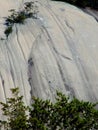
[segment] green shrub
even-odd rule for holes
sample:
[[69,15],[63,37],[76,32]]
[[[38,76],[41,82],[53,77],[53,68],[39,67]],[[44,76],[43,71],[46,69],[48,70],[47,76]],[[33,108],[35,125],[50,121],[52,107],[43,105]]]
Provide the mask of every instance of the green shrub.
[[[54,104],[52,103],[48,100],[44,101],[38,98],[34,98],[34,103],[32,104],[32,108],[34,108],[30,110],[30,120],[31,128],[33,128],[35,130],[58,130],[89,130],[94,128],[98,129],[98,110],[95,109],[96,104],[91,103],[89,102],[79,101],[78,99],[74,98],[72,100],[61,93],[57,92],[56,102]],[[35,124],[37,125],[34,125]]]
[[7,98],[7,102],[5,103],[3,103],[1,102],[2,107],[3,115],[7,117],[7,120],[5,121],[1,121],[1,125],[4,125],[5,130],[27,130],[28,128],[28,124],[26,112],[27,112],[27,107],[25,106],[23,101],[21,100],[23,100],[23,96],[19,96],[19,89],[17,88],[13,89],[11,89],[11,90],[13,97],[11,98]]
[[5,23],[5,24],[7,27],[4,33],[5,33],[5,34],[7,38],[12,31],[12,28],[15,23],[18,24],[24,24],[24,21],[28,18],[35,18],[36,17],[37,19],[38,7],[33,3],[35,2],[27,2],[25,3],[24,4],[24,9],[20,11],[18,11],[18,12],[13,9],[10,10],[11,14],[11,15],[6,18]]
[[[98,128],[98,110],[96,109],[95,108],[98,103],[93,103],[82,101],[77,100],[79,99],[73,98],[72,100],[68,97],[67,97],[63,94],[59,92],[57,92],[56,101],[57,102],[53,103],[49,100],[45,100],[45,101],[39,98],[32,98],[32,105],[29,107],[24,105],[23,98],[23,97],[18,95],[19,93],[19,89],[17,88],[13,89],[11,89],[13,96],[13,98],[7,98],[7,102],[5,103],[3,103],[1,102],[2,107],[3,115],[7,117],[7,120],[5,121],[1,121],[1,126],[4,126],[4,129],[7,130],[92,130],[97,130]],[[29,114],[29,116],[26,115],[26,112],[30,113]]]
[[27,18],[24,12],[22,11],[18,13],[17,12],[17,17],[15,17],[13,21],[15,22],[13,23],[18,23],[23,24],[26,18]]
[[11,32],[12,34],[12,26],[8,26],[4,32],[6,36],[7,38]]

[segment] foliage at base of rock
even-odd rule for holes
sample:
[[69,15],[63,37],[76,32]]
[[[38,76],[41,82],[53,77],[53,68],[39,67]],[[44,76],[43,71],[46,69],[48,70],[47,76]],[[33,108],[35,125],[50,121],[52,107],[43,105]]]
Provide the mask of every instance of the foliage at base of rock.
[[22,100],[23,100],[23,96],[19,96],[19,89],[17,88],[13,89],[11,89],[11,90],[13,97],[11,98],[7,98],[7,99],[6,103],[3,103],[1,102],[3,114],[7,119],[8,120],[2,121],[1,122],[1,123],[4,127],[5,130],[26,130],[28,127],[28,122],[26,113],[28,108],[27,108]]
[[[98,103],[93,103],[82,101],[77,100],[79,99],[73,98],[72,100],[68,97],[67,97],[63,94],[59,92],[57,92],[56,100],[55,103],[53,103],[49,100],[45,100],[45,101],[39,98],[35,98],[35,97],[32,98],[32,102],[33,102],[31,106],[25,106],[24,102],[23,101],[23,96],[19,96],[19,89],[17,88],[13,89],[11,89],[13,96],[13,98],[7,98],[7,102],[5,103],[3,103],[1,102],[2,107],[3,115],[7,117],[7,120],[5,121],[1,121],[1,126],[4,126],[4,129],[7,130],[89,130],[94,129],[94,130],[98,129],[98,110],[94,108],[96,107]],[[28,111],[29,115],[25,115]]]

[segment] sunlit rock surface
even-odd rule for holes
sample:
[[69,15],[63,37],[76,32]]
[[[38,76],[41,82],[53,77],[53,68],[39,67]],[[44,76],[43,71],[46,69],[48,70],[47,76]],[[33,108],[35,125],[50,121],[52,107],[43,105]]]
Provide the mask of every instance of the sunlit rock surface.
[[5,38],[4,31],[6,26],[4,24],[5,17],[10,14],[7,10],[14,9],[20,10],[26,1],[20,0],[2,0],[0,3],[0,64],[0,101],[5,102],[7,97],[11,96],[10,88],[16,87],[20,87],[20,92],[24,97],[26,104],[30,104],[31,95],[40,97],[44,99],[48,98],[54,101],[55,93],[56,89],[57,90],[61,91],[67,95],[71,96],[71,97],[75,95],[77,98],[85,100],[94,101],[92,102],[98,101],[98,24],[95,18],[91,16],[79,9],[75,7],[65,3],[61,2],[52,2],[48,0],[39,0],[37,3],[39,12],[36,19],[30,19],[26,20],[24,25],[15,24],[12,34],[10,34],[7,40],[2,40]]

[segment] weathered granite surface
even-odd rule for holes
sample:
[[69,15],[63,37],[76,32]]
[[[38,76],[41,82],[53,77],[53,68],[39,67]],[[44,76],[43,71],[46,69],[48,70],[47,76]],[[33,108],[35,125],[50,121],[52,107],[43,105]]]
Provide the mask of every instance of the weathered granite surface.
[[[3,0],[0,4],[0,39],[1,37],[0,44],[0,101],[5,102],[7,97],[11,96],[10,88],[16,87],[20,87],[20,92],[24,97],[26,104],[30,104],[31,95],[38,96],[44,99],[49,98],[53,101],[55,96],[55,90],[59,90],[68,95],[71,96],[75,95],[77,98],[85,100],[94,101],[92,102],[98,101],[98,23],[95,18],[89,15],[83,11],[77,8],[66,3],[60,2],[52,2],[48,0],[39,0],[37,3],[39,9],[38,18],[36,19],[30,19],[26,20],[24,25],[16,24],[13,29],[12,33],[7,40],[3,40],[5,27],[4,22],[4,17],[9,16],[8,10],[16,8],[17,10],[21,9],[24,2],[24,0]],[[0,114],[1,119],[3,114]]]

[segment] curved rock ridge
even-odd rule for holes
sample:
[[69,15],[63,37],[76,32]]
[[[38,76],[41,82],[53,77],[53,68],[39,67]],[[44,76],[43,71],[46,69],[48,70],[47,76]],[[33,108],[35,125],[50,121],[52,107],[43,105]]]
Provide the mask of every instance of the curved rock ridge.
[[[12,34],[10,34],[7,40],[3,40],[5,27],[4,22],[4,17],[9,16],[8,10],[13,9],[13,8],[19,10],[22,6],[25,1],[21,0],[2,0],[0,7],[0,38],[1,36],[0,45],[0,101],[5,102],[7,97],[11,96],[10,88],[16,87],[20,87],[20,93],[24,96],[24,100],[26,104],[30,104],[31,95],[40,97],[44,99],[51,99],[53,102],[54,100],[56,90],[61,91],[67,95],[71,96],[75,96],[80,99],[92,101],[93,102],[98,101],[98,93],[97,95],[98,89],[98,24],[96,20],[91,16],[85,13],[81,10],[73,6],[66,3],[60,2],[52,2],[48,0],[41,0],[37,2],[39,10],[38,14],[37,19],[27,19],[23,25],[17,24],[14,25]],[[3,114],[0,114],[1,119]]]

